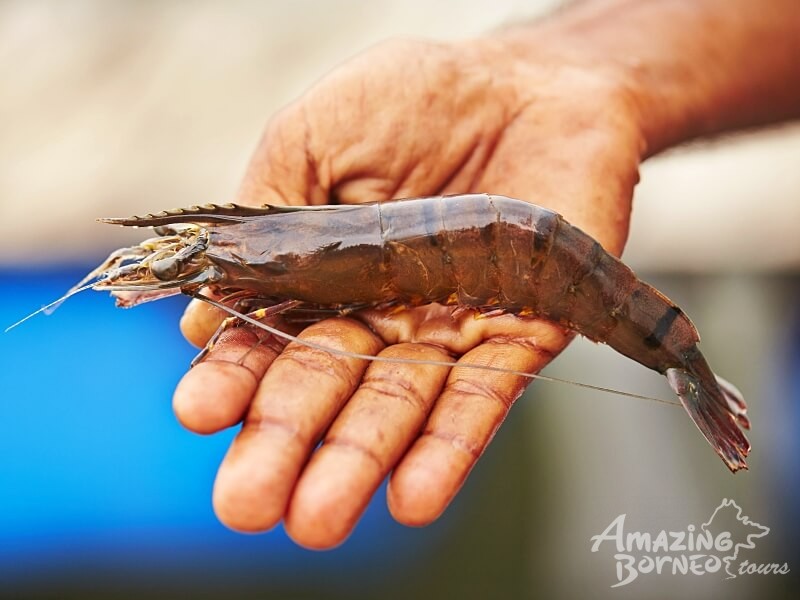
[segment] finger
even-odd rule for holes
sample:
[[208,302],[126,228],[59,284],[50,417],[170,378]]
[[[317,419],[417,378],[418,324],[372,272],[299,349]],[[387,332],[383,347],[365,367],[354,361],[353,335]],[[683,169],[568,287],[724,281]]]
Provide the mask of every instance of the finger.
[[197,433],[205,434],[217,432],[241,421],[261,379],[268,367],[285,346],[285,341],[249,325],[231,328],[222,334],[216,345],[202,361],[187,372],[178,385],[173,397],[173,410],[183,426]]
[[[287,533],[300,545],[317,549],[330,548],[342,542],[352,530],[378,487],[420,431],[432,405],[444,385],[449,368],[441,366],[374,362],[369,367],[360,386],[339,415],[326,435],[322,446],[314,455],[298,481],[290,503],[285,522]],[[444,361],[452,360],[443,349],[423,344],[403,344],[390,347],[380,353],[381,357]]]
[[[296,480],[311,451],[342,406],[357,388],[368,361],[344,357],[292,342],[274,361],[259,386],[241,431],[234,441],[220,468],[214,488],[214,508],[220,520],[233,529],[243,531],[264,531],[275,525],[283,515]],[[382,341],[362,324],[349,319],[337,318],[318,322],[299,334],[302,339],[331,348],[373,355],[382,348]]]
[[224,319],[231,315],[218,308],[200,300],[193,299],[187,306],[180,321],[180,329],[185,338],[193,345],[199,348],[203,348],[217,329]]
[[[429,524],[440,515],[458,491],[477,460],[506,416],[511,406],[523,391],[529,380],[522,377],[487,371],[455,368],[448,379],[445,389],[432,412],[424,431],[395,470],[388,487],[388,504],[393,516],[404,524],[417,526]],[[466,354],[459,362],[488,365],[529,372],[537,372],[560,350],[565,341],[562,334],[555,328],[550,328],[554,333],[546,340],[530,341],[490,340]]]

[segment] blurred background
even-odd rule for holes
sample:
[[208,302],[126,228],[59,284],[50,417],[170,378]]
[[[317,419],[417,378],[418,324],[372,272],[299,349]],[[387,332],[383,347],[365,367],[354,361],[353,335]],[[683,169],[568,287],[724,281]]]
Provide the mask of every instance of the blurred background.
[[[702,349],[716,370],[737,384],[748,399],[753,422],[751,471],[731,476],[680,409],[550,384],[534,384],[518,404],[451,508],[435,525],[422,529],[407,529],[390,519],[381,490],[352,537],[337,550],[319,553],[297,548],[279,528],[260,537],[234,534],[215,521],[209,499],[215,471],[235,431],[204,438],[181,429],[170,412],[171,393],[194,353],[176,329],[184,301],[171,299],[122,313],[104,295],[88,293],[70,300],[52,318],[38,317],[0,338],[0,596],[15,597],[268,597],[484,597],[707,598],[796,597],[800,567],[800,201],[800,128],[797,124],[678,149],[644,165],[625,260],[690,314],[703,335]],[[0,321],[4,326],[57,297],[114,249],[139,237],[93,223],[96,216],[125,215],[199,203],[226,201],[232,196],[267,118],[340,62],[376,42],[398,34],[451,40],[535,16],[559,4],[545,0],[387,1],[203,2],[0,1]],[[788,563],[793,572],[784,576],[646,575],[618,590],[611,547],[592,554],[590,540],[624,512],[628,531],[680,530],[706,521],[723,498],[733,498],[754,521],[772,528],[744,558],[760,563]],[[547,372],[552,375],[670,398],[664,379],[605,348],[579,340]]]

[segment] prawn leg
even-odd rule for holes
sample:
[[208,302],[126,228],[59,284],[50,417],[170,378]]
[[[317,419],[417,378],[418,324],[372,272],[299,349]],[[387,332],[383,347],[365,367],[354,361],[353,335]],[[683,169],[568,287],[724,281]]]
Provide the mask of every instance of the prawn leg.
[[[190,366],[193,367],[202,362],[216,345],[222,334],[233,327],[240,325],[244,322],[239,316],[232,316],[224,319],[207,343],[197,356],[191,361]],[[258,321],[279,315],[298,306],[302,302],[291,300],[270,306],[254,310],[244,315]]]
[[359,304],[351,304],[329,308],[316,306],[301,306],[289,309],[288,313],[284,317],[285,321],[291,323],[314,323],[326,318],[343,317],[365,309],[376,308],[368,304],[361,303]]

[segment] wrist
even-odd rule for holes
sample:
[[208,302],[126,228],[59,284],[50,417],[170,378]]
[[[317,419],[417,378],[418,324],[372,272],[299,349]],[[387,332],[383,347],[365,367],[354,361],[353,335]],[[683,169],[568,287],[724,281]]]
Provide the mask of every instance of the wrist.
[[660,124],[664,121],[657,117],[647,89],[635,66],[592,51],[584,42],[572,43],[570,36],[549,28],[536,26],[504,30],[476,40],[470,40],[465,44],[466,52],[478,52],[493,74],[492,85],[500,89],[514,89],[517,108],[527,105],[550,105],[548,112],[553,118],[573,123],[576,130],[583,124],[588,135],[593,130],[601,130],[610,134],[635,155],[637,164],[663,146]]
[[694,136],[693,124],[681,98],[675,96],[681,92],[680,86],[662,81],[655,87],[652,82],[653,74],[649,68],[633,57],[622,57],[593,45],[592,41],[554,23],[545,22],[541,27],[518,28],[496,33],[491,37],[492,43],[500,46],[507,55],[513,56],[515,76],[534,98],[543,84],[550,88],[556,78],[569,82],[565,91],[571,91],[576,103],[584,103],[590,112],[602,108],[615,113],[617,124],[624,119],[631,135],[638,138],[638,151],[640,160]]
[[769,123],[800,116],[800,85],[796,77],[800,64],[800,17],[795,0],[775,0],[764,4],[745,0],[597,0],[573,5],[541,21],[500,31],[493,36],[521,61],[530,64],[572,66],[604,78],[628,100],[644,141],[642,159],[668,147],[700,136]]

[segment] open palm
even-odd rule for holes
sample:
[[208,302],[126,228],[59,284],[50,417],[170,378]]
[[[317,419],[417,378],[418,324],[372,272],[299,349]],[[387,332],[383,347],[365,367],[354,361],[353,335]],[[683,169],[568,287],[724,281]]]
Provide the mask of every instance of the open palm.
[[[271,121],[245,177],[238,202],[251,205],[349,203],[441,194],[481,192],[511,196],[552,208],[599,240],[611,253],[620,254],[627,235],[631,197],[642,149],[634,114],[612,73],[597,73],[587,65],[522,61],[496,40],[441,45],[416,41],[391,42],[372,49],[335,71]],[[204,362],[188,372],[175,392],[174,409],[184,426],[208,434],[244,422],[220,469],[214,491],[214,508],[224,524],[242,531],[265,531],[284,519],[288,534],[303,546],[330,548],[346,538],[383,479],[392,471],[387,501],[395,518],[409,525],[425,525],[439,516],[456,493],[528,381],[521,377],[472,369],[362,361],[295,344],[287,346],[248,326],[226,332]],[[569,333],[547,322],[504,315],[479,319],[435,304],[401,311],[371,311],[320,321],[300,331],[300,337],[332,348],[390,357],[486,364],[526,372],[538,371],[567,345]],[[181,323],[188,340],[202,346],[224,316],[214,309],[193,302]]]

